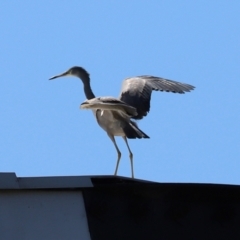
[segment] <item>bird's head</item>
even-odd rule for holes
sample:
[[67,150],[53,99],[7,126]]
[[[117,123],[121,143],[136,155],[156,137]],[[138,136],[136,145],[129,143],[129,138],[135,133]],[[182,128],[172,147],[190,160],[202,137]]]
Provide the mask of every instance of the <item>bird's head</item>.
[[84,68],[76,66],[73,67],[62,73],[54,76],[49,79],[50,80],[52,80],[60,77],[69,76],[74,76],[78,77],[85,83],[86,83],[90,81],[89,74]]

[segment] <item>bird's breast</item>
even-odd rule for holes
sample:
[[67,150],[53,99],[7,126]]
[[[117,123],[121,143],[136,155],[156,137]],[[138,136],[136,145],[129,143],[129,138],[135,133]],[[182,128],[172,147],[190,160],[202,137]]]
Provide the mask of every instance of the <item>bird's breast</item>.
[[113,112],[108,110],[102,110],[98,109],[96,112],[96,117],[97,121],[101,128],[102,128],[107,132],[112,134],[115,136],[123,136],[125,135],[122,129],[123,122],[116,118],[116,116],[114,116]]

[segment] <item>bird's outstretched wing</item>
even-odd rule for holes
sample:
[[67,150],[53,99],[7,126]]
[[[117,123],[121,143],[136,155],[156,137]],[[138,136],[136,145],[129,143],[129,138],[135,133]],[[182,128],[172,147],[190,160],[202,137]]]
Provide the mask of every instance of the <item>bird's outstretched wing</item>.
[[120,100],[113,97],[99,97],[88,100],[84,101],[80,106],[81,109],[97,109],[106,110],[119,111],[123,113],[128,115],[128,116],[132,117],[137,115],[137,109]]
[[132,118],[137,119],[142,119],[150,110],[150,103],[152,90],[179,93],[184,94],[182,93],[188,92],[194,89],[195,87],[191,85],[157,77],[151,76],[145,75],[147,76],[140,76],[136,77],[128,78],[123,81],[122,87],[120,95],[120,100],[137,109],[137,115]]

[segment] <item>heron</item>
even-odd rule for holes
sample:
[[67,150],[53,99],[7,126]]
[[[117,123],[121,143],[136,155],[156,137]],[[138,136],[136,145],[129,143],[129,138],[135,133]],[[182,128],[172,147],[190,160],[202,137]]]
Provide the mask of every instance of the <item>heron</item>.
[[131,177],[134,178],[133,159],[133,154],[129,146],[127,139],[136,139],[149,138],[149,136],[142,131],[137,125],[136,120],[139,120],[146,116],[150,110],[150,103],[152,90],[178,93],[182,94],[194,90],[195,87],[189,84],[179,82],[155,76],[146,75],[131,77],[124,79],[122,85],[119,98],[109,97],[95,97],[90,84],[90,75],[83,67],[75,66],[62,73],[54,76],[48,80],[52,80],[61,77],[72,76],[80,78],[82,80],[84,92],[87,99],[79,107],[83,109],[91,109],[98,123],[103,130],[105,130],[114,145],[117,152],[117,160],[114,175],[117,175],[119,164],[121,157],[121,153],[115,140],[115,136],[121,136],[125,142],[128,149],[131,167]]

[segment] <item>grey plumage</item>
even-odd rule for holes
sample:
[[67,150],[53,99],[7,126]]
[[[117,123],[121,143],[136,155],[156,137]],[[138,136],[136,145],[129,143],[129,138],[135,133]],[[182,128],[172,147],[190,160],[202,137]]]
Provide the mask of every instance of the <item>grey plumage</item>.
[[138,113],[137,112],[136,108],[133,107],[129,105],[124,102],[113,97],[97,97],[99,98],[94,98],[86,101],[81,104],[80,108],[85,109],[92,109],[111,110],[118,110],[121,114],[126,113],[130,117],[137,116]]
[[194,87],[188,84],[178,82],[170,80],[157,77],[149,76],[141,76],[137,77],[128,78],[123,81],[122,87],[120,95],[120,100],[136,108],[139,115],[132,117],[135,119],[142,119],[150,110],[150,102],[151,98],[152,90],[159,91],[163,91],[184,94],[182,93],[188,92],[194,89]]
[[133,139],[138,138],[149,138],[149,136],[142,131],[132,119],[141,119],[147,115],[150,110],[150,105],[151,95],[153,90],[177,93],[183,93],[188,92],[194,89],[194,86],[187,84],[152,76],[139,76],[125,79],[122,84],[122,88],[118,99],[113,97],[100,97],[96,98],[90,86],[90,77],[88,72],[83,67],[73,67],[63,73],[50,78],[49,80],[65,76],[75,76],[80,78],[83,82],[84,90],[87,100],[83,102],[80,106],[83,109],[92,109],[98,123],[107,133],[114,145],[118,154],[117,162],[114,174],[117,174],[119,164],[121,156],[121,153],[117,145],[114,136],[122,136],[128,148],[131,165],[132,176],[134,179],[133,164],[133,155],[128,145],[127,138]]

